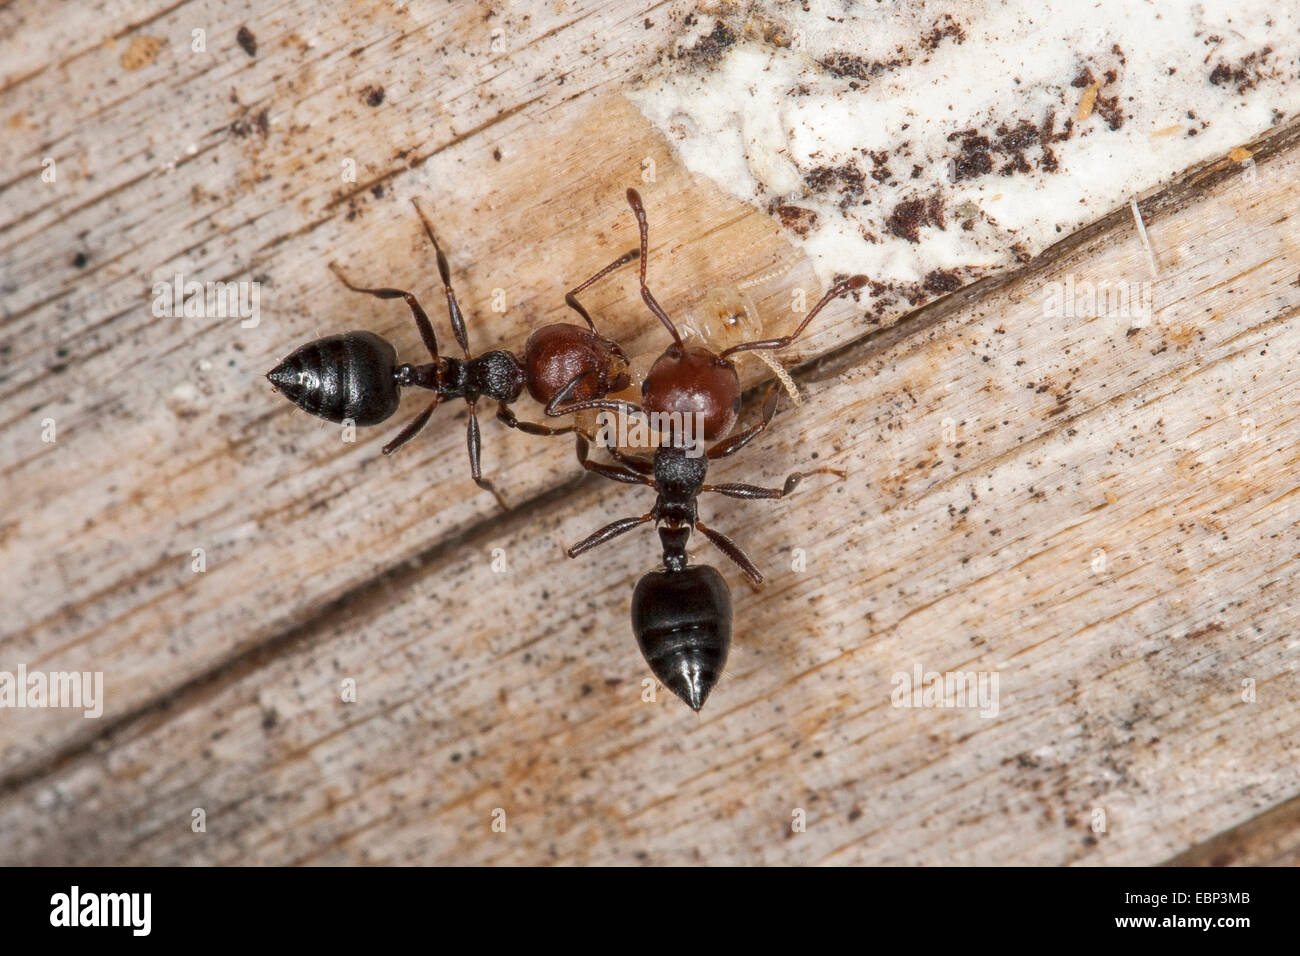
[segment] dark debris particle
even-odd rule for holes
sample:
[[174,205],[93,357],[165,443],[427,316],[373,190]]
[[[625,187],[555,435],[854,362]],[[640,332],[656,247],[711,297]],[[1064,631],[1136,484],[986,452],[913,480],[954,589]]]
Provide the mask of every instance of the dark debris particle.
[[935,269],[926,275],[922,286],[926,291],[937,294],[953,292],[960,288],[963,283],[960,275],[956,269],[942,270]]
[[231,133],[238,138],[245,138],[255,130],[265,137],[269,134],[269,113],[268,109],[263,109],[254,117],[245,116],[231,124],[230,129]]
[[[840,206],[847,206],[860,201],[864,193],[866,177],[862,170],[851,162],[837,167],[823,165],[816,167],[806,174],[804,178],[806,185],[815,192],[826,193],[835,188],[840,192]],[[881,163],[873,158],[879,170]],[[888,170],[885,166],[885,177],[889,177]],[[873,170],[873,177],[881,181]],[[880,154],[886,158],[888,154]]]
[[777,204],[770,209],[770,213],[777,216],[784,227],[804,237],[817,226],[818,218],[817,212],[809,208],[786,204]]
[[1234,66],[1221,60],[1210,73],[1209,80],[1214,86],[1234,86],[1239,93],[1253,89],[1263,77],[1261,69],[1273,52],[1272,47],[1266,46],[1260,50],[1251,53]]
[[1022,150],[1037,143],[1039,138],[1039,129],[1037,125],[1022,118],[1017,125],[1012,128],[1003,123],[997,128],[998,148],[1005,152],[1013,152]]
[[992,171],[993,165],[990,153],[991,142],[987,136],[982,135],[973,129],[951,133],[947,138],[949,142],[960,140],[960,152],[954,159],[954,174],[956,182],[984,175]]
[[840,78],[847,78],[865,81],[886,72],[907,65],[907,61],[896,59],[888,61],[870,61],[852,54],[836,52],[818,61],[819,65],[831,75]]
[[959,45],[965,41],[966,35],[960,25],[949,14],[945,14],[936,21],[932,29],[927,33],[921,36],[920,41],[922,48],[932,53],[945,38],[952,38]]
[[1211,73],[1209,78],[1211,83],[1216,86],[1223,85],[1228,85],[1234,81],[1234,70],[1225,62],[1220,62]]
[[501,148],[497,147],[492,150],[492,156],[494,160],[500,162],[502,159],[502,153]]
[[[869,60],[851,53],[836,52],[818,61],[819,65],[832,76],[865,82],[884,73],[913,65],[912,57],[895,57],[885,61]],[[919,46],[927,53],[933,53],[943,40],[951,38],[959,45],[966,40],[966,34],[960,25],[948,13],[937,19],[929,31],[919,36]]]
[[236,39],[241,48],[251,57],[255,57],[257,50],[257,43],[256,39],[250,30],[245,26],[241,26],[237,32]]
[[1116,130],[1121,129],[1125,120],[1125,116],[1119,105],[1119,96],[1105,97],[1098,96],[1094,105],[1094,109],[1106,122],[1109,129]]
[[365,103],[371,107],[378,107],[383,103],[385,96],[385,91],[382,85],[368,85],[361,90],[361,95]]
[[1026,159],[1023,153],[1015,152],[1008,162],[998,172],[1004,176],[1010,176],[1017,173],[1031,173],[1033,168]]
[[898,204],[891,213],[888,222],[889,229],[895,235],[914,243],[919,243],[919,231],[922,226],[935,226],[941,229],[945,228],[942,198],[938,195],[928,198],[917,198],[904,201]]
[[737,40],[736,33],[721,20],[717,20],[711,33],[704,36],[692,47],[677,54],[676,59],[703,66],[711,66],[717,63],[725,53]]
[[73,257],[72,264],[73,266],[79,269],[84,268],[88,262],[88,257],[85,252],[79,252]]

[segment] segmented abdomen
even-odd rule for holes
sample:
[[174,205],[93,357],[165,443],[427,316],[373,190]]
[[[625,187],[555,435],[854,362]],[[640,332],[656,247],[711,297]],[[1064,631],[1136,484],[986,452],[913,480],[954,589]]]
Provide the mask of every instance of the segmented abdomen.
[[387,341],[372,333],[361,331],[328,336],[306,344],[289,355],[267,375],[274,385],[303,410],[328,421],[339,422],[349,419],[358,425],[372,425],[384,421],[396,411],[399,403],[399,391],[395,380],[396,352]]

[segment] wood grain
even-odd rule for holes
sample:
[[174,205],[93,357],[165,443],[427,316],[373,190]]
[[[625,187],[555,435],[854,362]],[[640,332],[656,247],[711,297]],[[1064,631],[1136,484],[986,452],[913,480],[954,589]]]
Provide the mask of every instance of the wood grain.
[[1169,861],[1170,866],[1300,866],[1300,799],[1294,798],[1192,848]]
[[[485,427],[487,470],[519,507],[505,516],[467,479],[463,412],[444,409],[418,442],[388,461],[377,450],[397,427],[363,432],[354,445],[275,397],[259,376],[300,341],[338,327],[372,328],[414,354],[420,340],[403,309],[347,293],[323,266],[335,259],[354,276],[414,288],[436,314],[435,272],[408,200],[419,196],[449,248],[474,347],[517,346],[532,327],[561,317],[561,293],[635,241],[622,190],[637,183],[652,213],[652,277],[671,311],[687,310],[707,288],[794,266],[758,303],[765,317],[788,315],[791,288],[816,286],[776,223],[688,174],[618,90],[668,43],[687,7],[555,3],[486,18],[487,8],[372,4],[331,20],[285,6],[246,23],[258,40],[252,58],[235,43],[243,6],[181,4],[88,18],[85,43],[53,42],[54,15],[24,6],[4,59],[3,217],[1,221],[0,552],[7,590],[0,667],[103,670],[108,700],[100,722],[52,709],[0,713],[0,858],[5,862],[883,862],[1154,863],[1203,846],[1300,793],[1296,756],[1296,417],[1300,236],[1291,210],[1300,157],[1293,128],[1274,134],[1250,183],[1225,163],[1193,173],[1143,206],[1162,264],[1152,325],[1042,315],[1048,281],[1142,281],[1146,258],[1121,212],[1012,277],[971,288],[884,331],[842,302],[796,351],[809,400],[719,474],[771,485],[812,459],[851,471],[847,481],[810,480],[786,502],[704,502],[706,521],[741,540],[770,578],[758,594],[702,544],[695,559],[718,565],[733,583],[738,634],[728,674],[699,719],[664,692],[642,702],[644,670],[626,620],[631,585],[657,558],[649,531],[570,563],[560,549],[610,518],[643,511],[643,493],[574,474],[571,446]],[[150,287],[175,274],[262,281],[262,323],[155,317]],[[1000,713],[891,707],[892,675],[915,667],[1000,674]],[[663,347],[625,274],[592,292],[593,312],[633,353]],[[1295,824],[1283,813],[1260,850],[1209,861],[1283,862]],[[164,38],[147,64],[121,65],[134,35]],[[194,21],[206,22],[212,56],[188,52]],[[63,170],[57,184],[38,183],[43,156]],[[54,445],[39,440],[45,417],[59,424]],[[207,811],[207,833],[189,828],[196,807]],[[356,703],[340,701],[342,680],[356,681]],[[356,183],[339,178],[346,158],[358,161]],[[206,549],[207,571],[190,570],[195,547]]]

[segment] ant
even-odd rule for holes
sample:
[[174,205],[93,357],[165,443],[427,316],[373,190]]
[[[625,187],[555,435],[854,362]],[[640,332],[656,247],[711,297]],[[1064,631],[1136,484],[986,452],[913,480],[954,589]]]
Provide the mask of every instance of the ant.
[[649,486],[657,492],[653,507],[643,515],[615,520],[565,551],[570,559],[650,521],[656,524],[663,551],[663,569],[647,572],[636,585],[632,601],[632,628],[643,656],[657,678],[698,713],[723,670],[730,643],[732,620],[730,592],[721,574],[713,566],[687,564],[686,545],[693,530],[698,530],[738,566],[755,587],[763,582],[762,574],[738,544],[724,534],[702,523],[698,516],[698,496],[706,491],[740,499],[779,499],[791,494],[806,475],[826,473],[846,477],[843,471],[827,468],[789,474],[780,489],[740,483],[706,484],[708,461],[733,455],[766,429],[774,415],[779,395],[774,382],[766,392],[761,421],[707,449],[701,456],[678,444],[659,445],[651,459],[626,454],[611,446],[607,450],[623,467],[591,460],[586,436],[577,437],[578,460],[582,467],[612,480]]
[[698,530],[736,564],[756,587],[764,578],[737,543],[698,520],[698,496],[706,491],[742,499],[777,499],[790,495],[807,474],[828,473],[844,477],[844,472],[826,468],[789,475],[780,489],[738,483],[706,484],[708,462],[735,454],[767,428],[776,412],[778,393],[774,383],[765,394],[761,421],[726,439],[740,407],[740,380],[728,355],[747,350],[772,350],[786,347],[800,335],[815,316],[830,300],[866,284],[866,276],[854,276],[836,283],[811,310],[793,334],[774,339],[737,343],[717,354],[705,347],[685,347],[674,325],[645,284],[649,228],[639,195],[631,188],[626,195],[637,218],[640,232],[640,282],[643,301],[672,334],[674,341],[652,367],[643,384],[641,407],[607,397],[565,403],[569,385],[557,395],[561,408],[614,410],[634,414],[649,410],[672,414],[700,413],[705,441],[715,441],[700,455],[698,442],[686,443],[674,424],[668,443],[658,445],[650,459],[607,448],[617,465],[590,460],[587,437],[577,436],[578,459],[583,468],[615,481],[649,486],[656,491],[656,502],[646,514],[615,520],[565,551],[570,559],[652,520],[656,524],[663,551],[663,569],[649,572],[637,583],[632,600],[632,626],[643,656],[658,679],[698,713],[721,673],[731,641],[732,613],[729,589],[718,570],[706,565],[689,566],[685,547],[693,530]]
[[492,350],[475,357],[470,353],[464,320],[451,284],[449,264],[421,207],[412,200],[425,232],[434,247],[454,338],[465,356],[463,360],[440,355],[435,334],[426,312],[411,292],[393,288],[362,288],[349,281],[333,262],[329,267],[348,289],[383,299],[404,298],[433,361],[425,365],[398,364],[396,350],[387,340],[371,332],[355,331],[323,337],[298,348],[267,374],[271,384],[304,411],[331,422],[350,420],[361,426],[380,424],[397,412],[402,387],[420,387],[434,392],[433,401],[382,448],[388,456],[414,437],[426,425],[435,408],[446,399],[464,398],[468,407],[467,440],[473,481],[494,495],[503,509],[508,507],[502,495],[481,473],[481,440],[476,405],[481,398],[498,402],[497,418],[506,425],[534,435],[557,435],[574,431],[574,425],[554,427],[518,420],[509,406],[517,400],[525,388],[553,417],[564,414],[553,409],[561,392],[567,400],[593,400],[628,387],[628,360],[618,344],[600,335],[577,295],[606,275],[638,258],[641,250],[630,250],[565,295],[566,304],[582,317],[587,327],[561,323],[543,326],[529,335],[522,360],[508,350]]

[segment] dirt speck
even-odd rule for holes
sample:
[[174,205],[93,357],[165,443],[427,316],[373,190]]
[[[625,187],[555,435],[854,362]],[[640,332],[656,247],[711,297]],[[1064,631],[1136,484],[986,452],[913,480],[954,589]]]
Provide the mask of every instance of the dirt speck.
[[923,289],[932,293],[941,294],[955,291],[962,286],[962,279],[956,269],[941,270],[937,269],[927,274],[922,285]]
[[255,37],[247,27],[241,25],[236,35],[236,39],[241,48],[246,52],[249,57],[255,57],[257,50],[257,42]]
[[929,52],[934,51],[945,38],[952,38],[957,45],[965,42],[966,34],[959,24],[948,14],[944,14],[934,25],[931,30],[921,36],[920,43],[923,49]]
[[770,212],[777,216],[784,227],[802,236],[806,236],[812,229],[816,228],[818,221],[818,216],[815,210],[804,207],[787,204],[778,204]]
[[936,195],[929,198],[917,198],[903,201],[897,205],[891,213],[888,222],[889,229],[893,234],[910,242],[919,243],[919,231],[922,226],[935,226],[941,229],[945,228],[942,197]]
[[737,34],[721,20],[717,20],[712,31],[700,39],[693,47],[679,52],[675,58],[702,66],[711,66],[717,63],[725,53],[737,40]]
[[993,167],[990,151],[992,145],[990,139],[973,129],[951,133],[947,138],[949,142],[959,141],[960,152],[953,159],[954,178],[958,181],[975,178],[991,172]]
[[259,133],[264,139],[269,133],[269,111],[265,108],[254,116],[246,113],[230,125],[230,132],[237,138],[244,138],[255,132]]

